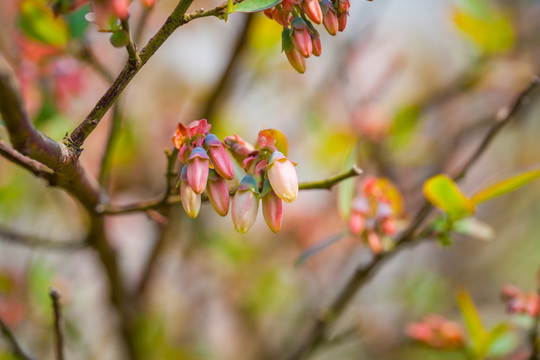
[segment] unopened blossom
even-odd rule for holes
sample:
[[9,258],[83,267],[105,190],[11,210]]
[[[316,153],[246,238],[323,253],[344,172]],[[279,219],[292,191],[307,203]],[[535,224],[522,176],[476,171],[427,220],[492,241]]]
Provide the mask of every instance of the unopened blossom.
[[157,0],[142,0],[142,2],[147,8],[151,8],[155,5],[156,1]]
[[327,0],[322,0],[321,4],[323,15],[323,24],[328,33],[333,36],[337,34],[339,26],[337,14],[335,9],[331,3]]
[[302,3],[302,8],[304,12],[308,17],[312,21],[317,24],[321,24],[322,22],[323,17],[321,8],[318,0],[304,0]]
[[507,310],[509,313],[526,314],[530,316],[535,316],[538,314],[540,305],[540,297],[537,291],[525,292],[516,286],[510,285],[505,285],[502,290],[501,294],[503,299],[507,305]]
[[279,232],[281,228],[282,218],[283,213],[282,204],[282,200],[275,194],[273,190],[270,190],[262,199],[262,203],[263,215],[266,223],[271,230],[275,233]]
[[378,254],[382,253],[383,249],[383,246],[381,237],[376,233],[372,231],[367,234],[367,241],[369,246],[371,250],[374,254]]
[[194,192],[188,182],[187,177],[187,170],[185,165],[181,172],[181,180],[180,189],[182,204],[184,209],[190,218],[196,218],[200,210],[201,202],[201,195]]
[[250,175],[246,175],[242,180],[233,198],[231,208],[231,214],[234,226],[236,231],[243,234],[249,230],[255,222],[258,211],[259,203],[256,180]]
[[208,149],[208,154],[214,168],[219,175],[225,179],[229,180],[233,179],[234,175],[234,167],[232,161],[227,152],[227,151],[221,142],[216,136],[211,134],[206,135],[204,140],[206,145]]
[[347,24],[348,12],[345,12],[338,15],[338,30],[339,32],[343,32],[345,29]]
[[291,202],[295,200],[297,196],[299,188],[297,175],[294,163],[288,159],[279,151],[275,151],[271,156],[267,169],[267,175],[271,186],[276,195],[281,199],[287,202]]
[[229,208],[230,197],[228,188],[227,184],[224,179],[217,174],[214,170],[210,170],[207,187],[206,188],[207,194],[212,206],[217,213],[221,216],[226,216],[228,212]]
[[299,17],[295,17],[293,20],[291,25],[292,29],[292,42],[294,47],[302,56],[306,58],[311,56],[312,52],[312,42],[311,37],[309,33],[307,24],[303,19]]
[[200,194],[204,191],[207,182],[209,169],[209,158],[205,150],[201,147],[196,147],[191,153],[187,161],[187,180],[190,186],[196,194]]
[[319,34],[317,33],[310,33],[311,38],[312,42],[312,54],[317,57],[321,55],[322,51],[322,46]]
[[439,315],[428,315],[421,322],[412,323],[407,326],[406,332],[409,337],[426,345],[440,349],[453,349],[465,347],[465,335],[462,327],[458,324],[452,321],[450,321]]
[[349,222],[349,229],[351,233],[355,235],[359,235],[364,231],[365,227],[366,220],[365,215],[359,212],[353,212],[350,217]]
[[128,12],[128,8],[130,4],[130,0],[112,0],[112,4],[114,12],[118,18],[123,19],[123,20],[128,18],[129,14]]
[[298,73],[302,74],[305,72],[306,68],[306,60],[294,47],[289,50],[285,50],[285,53],[287,58],[289,62]]

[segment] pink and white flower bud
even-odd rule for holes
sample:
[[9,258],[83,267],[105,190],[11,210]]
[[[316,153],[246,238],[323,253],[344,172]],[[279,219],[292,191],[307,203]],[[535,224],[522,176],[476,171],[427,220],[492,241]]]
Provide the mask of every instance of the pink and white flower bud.
[[191,153],[187,161],[187,181],[192,189],[196,194],[201,194],[205,189],[208,177],[209,167],[209,158],[205,150],[201,147],[196,147]]
[[234,167],[232,161],[222,143],[216,136],[212,134],[208,134],[205,138],[205,143],[208,147],[208,151],[210,159],[216,171],[219,175],[225,179],[230,180],[234,177]]
[[288,159],[279,151],[275,151],[271,157],[267,169],[267,175],[272,188],[276,195],[281,199],[287,202],[291,202],[295,200],[297,196],[299,188],[298,187],[298,179],[294,163]]
[[338,7],[337,9],[339,14],[346,12],[348,12],[350,8],[350,0],[338,0]]
[[366,222],[365,216],[360,212],[353,212],[350,217],[349,222],[349,229],[351,233],[355,235],[359,235],[363,232],[365,228]]
[[293,47],[290,51],[285,51],[285,53],[289,62],[292,66],[298,73],[302,74],[305,72],[306,68],[306,62],[304,57]]
[[338,31],[341,32],[345,30],[347,24],[348,12],[345,12],[338,15]]
[[249,230],[255,222],[258,211],[259,203],[257,192],[257,185],[255,179],[250,175],[246,175],[242,180],[233,198],[231,208],[231,214],[234,226],[236,231],[243,234]]
[[370,248],[374,254],[378,254],[382,253],[383,250],[382,241],[380,237],[377,233],[373,232],[368,232],[367,237],[368,244]]
[[181,173],[181,182],[180,189],[182,204],[184,209],[190,218],[196,218],[200,210],[201,204],[201,195],[194,192],[188,183],[187,178],[187,171],[186,166],[184,166]]
[[317,57],[321,55],[322,51],[322,46],[320,38],[318,34],[311,34],[312,44],[312,54]]
[[336,11],[333,6],[329,1],[323,0],[321,4],[323,13],[323,24],[328,33],[333,36],[337,34],[339,26],[338,19]]
[[302,8],[304,12],[313,22],[317,24],[321,24],[322,22],[323,17],[321,8],[318,0],[304,0],[302,4]]
[[283,212],[282,205],[282,201],[271,189],[262,199],[262,203],[263,215],[266,223],[271,230],[275,233],[279,232],[281,228],[282,218]]
[[292,42],[294,47],[302,56],[306,58],[312,55],[312,41],[306,24],[304,20],[298,17],[293,19],[292,24],[293,31],[292,34]]
[[221,216],[226,216],[228,212],[229,208],[230,197],[228,187],[226,181],[221,177],[213,170],[210,170],[208,184],[206,189],[208,197],[214,210]]
[[128,10],[128,8],[130,4],[130,0],[112,0],[113,9],[115,14],[121,19],[127,19],[129,15]]

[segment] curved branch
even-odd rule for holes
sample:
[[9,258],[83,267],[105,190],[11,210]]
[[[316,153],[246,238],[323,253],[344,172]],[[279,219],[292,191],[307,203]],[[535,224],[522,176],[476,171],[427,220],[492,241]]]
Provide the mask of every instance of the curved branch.
[[50,169],[44,165],[19,153],[4,142],[0,140],[0,154],[10,161],[33,173],[36,177],[40,177],[48,181],[50,185],[54,185],[56,181],[56,176],[54,172]]

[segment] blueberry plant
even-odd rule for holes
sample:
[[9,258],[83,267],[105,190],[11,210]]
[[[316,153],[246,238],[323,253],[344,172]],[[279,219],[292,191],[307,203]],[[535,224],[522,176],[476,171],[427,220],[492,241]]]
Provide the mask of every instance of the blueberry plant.
[[[375,171],[360,169],[356,156],[344,172],[322,180],[298,182],[303,177],[289,152],[290,144],[284,131],[273,127],[258,129],[258,135],[251,144],[247,134],[218,129],[212,117],[181,119],[176,129],[171,128],[172,142],[166,150],[165,185],[160,196],[125,203],[117,200],[111,192],[110,167],[122,115],[121,98],[124,90],[172,34],[190,22],[212,17],[227,21],[238,13],[263,14],[281,27],[281,48],[292,69],[301,74],[306,73],[306,58],[322,55],[322,27],[331,37],[346,30],[352,4],[349,0],[230,0],[213,8],[190,11],[194,0],[179,0],[156,33],[142,46],[141,35],[149,15],[156,4],[156,0],[14,0],[18,27],[14,40],[22,56],[20,64],[0,54],[0,155],[15,167],[26,170],[52,187],[61,188],[81,206],[86,229],[83,242],[63,242],[34,237],[9,228],[0,228],[0,238],[17,244],[59,249],[91,248],[106,278],[106,290],[116,318],[116,330],[124,358],[134,360],[148,358],[194,358],[198,356],[166,352],[153,343],[145,348],[138,337],[150,306],[142,298],[163,248],[161,241],[157,243],[136,286],[128,284],[115,245],[110,239],[109,217],[142,212],[166,230],[173,211],[181,205],[193,224],[200,220],[204,202],[208,202],[220,217],[231,217],[231,228],[244,235],[254,227],[260,209],[267,226],[277,238],[288,220],[286,214],[289,203],[302,200],[301,191],[329,190],[336,186],[346,189],[341,232],[336,237],[307,246],[297,254],[298,264],[304,263],[343,238],[353,239],[354,247],[366,250],[370,259],[358,265],[335,293],[330,304],[323,303],[301,332],[292,331],[289,344],[272,349],[266,343],[254,351],[257,359],[306,359],[324,345],[331,343],[331,332],[355,296],[384,264],[405,248],[425,241],[438,240],[443,246],[451,245],[455,236],[489,237],[489,227],[474,217],[479,204],[514,191],[540,177],[538,168],[500,179],[470,195],[463,193],[459,184],[497,136],[531,99],[540,81],[535,77],[498,113],[461,167],[451,174],[436,174],[423,179],[423,202],[414,213],[405,201],[407,197],[397,181]],[[440,315],[428,314],[402,331],[416,343],[442,352],[454,352],[466,359],[504,358],[539,360],[538,331],[540,315],[538,291],[525,292],[516,286],[506,285],[501,292],[509,312],[527,317],[527,345],[508,344],[508,337],[515,329],[503,322],[486,331],[470,295],[463,289],[458,291],[457,302],[466,326]],[[60,112],[84,86],[77,63],[86,63],[109,83],[108,88],[78,125],[61,140],[55,141],[37,127],[53,106]],[[0,276],[0,328],[7,350],[0,349],[0,359],[33,359],[32,353],[43,354],[22,343],[29,337],[14,335],[24,313],[10,297],[22,286],[8,276]],[[91,31],[106,33],[112,46],[125,49],[127,60],[118,75],[113,75],[90,46],[84,34]],[[64,359],[70,338],[70,329],[62,312],[62,291],[50,289],[53,321],[51,327],[56,359]],[[112,119],[98,174],[92,174],[80,160],[93,133],[110,110]],[[46,89],[39,113],[32,118],[37,83]],[[374,133],[384,128],[381,124],[366,124]],[[140,17],[135,22],[133,8],[139,9]],[[369,139],[375,148],[380,136]],[[217,96],[222,89],[218,83]]]

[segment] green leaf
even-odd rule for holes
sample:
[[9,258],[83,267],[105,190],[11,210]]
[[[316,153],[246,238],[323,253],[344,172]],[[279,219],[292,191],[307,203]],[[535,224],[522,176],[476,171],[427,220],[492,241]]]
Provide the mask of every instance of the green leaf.
[[454,182],[447,175],[437,175],[425,181],[423,189],[425,196],[431,203],[444,211],[454,220],[455,220],[474,213],[474,203],[463,194]]
[[458,305],[465,323],[466,328],[471,340],[473,350],[477,357],[483,359],[487,350],[486,346],[489,339],[489,335],[484,328],[475,306],[467,291],[463,289],[458,291],[457,298]]
[[19,14],[18,23],[23,32],[30,38],[49,45],[58,46],[64,45],[69,40],[68,27],[64,20],[60,17],[55,17],[51,9],[47,7],[44,1],[38,0],[21,0],[19,7]]
[[323,250],[327,248],[331,245],[344,238],[344,233],[339,233],[328,237],[321,241],[310,247],[301,254],[295,262],[295,266],[300,266],[304,264],[309,259]]
[[245,12],[249,13],[262,11],[272,7],[280,3],[283,0],[245,0],[235,6],[234,6],[231,12]]
[[459,220],[453,223],[453,231],[460,234],[473,237],[477,239],[482,240],[489,241],[493,239],[494,235],[494,230],[487,224],[473,217]]
[[509,333],[510,327],[506,324],[503,323],[496,326],[490,331],[488,340],[487,345],[487,356],[490,358],[503,358],[507,356],[515,349],[517,344],[517,340],[515,334]]
[[128,44],[129,40],[128,33],[123,30],[117,30],[112,33],[112,34],[110,38],[110,41],[113,46],[116,47],[120,48],[125,46]]
[[525,172],[520,174],[501,181],[480,191],[471,198],[472,202],[476,204],[489,200],[496,197],[504,195],[513,191],[525,185],[539,177],[540,177],[540,168],[535,170]]

